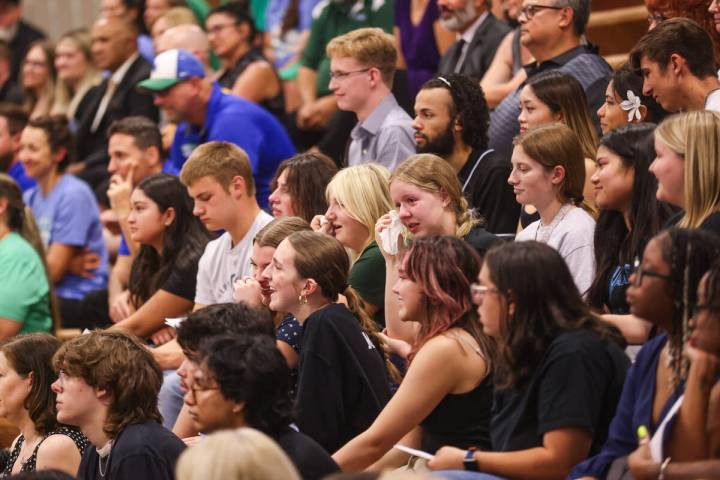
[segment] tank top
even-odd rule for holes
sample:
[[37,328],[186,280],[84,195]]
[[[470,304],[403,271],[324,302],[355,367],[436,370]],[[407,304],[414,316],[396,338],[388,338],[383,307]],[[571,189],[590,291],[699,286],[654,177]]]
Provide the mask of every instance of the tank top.
[[[20,472],[30,472],[36,470],[37,454],[40,446],[46,438],[52,435],[64,435],[72,439],[78,449],[81,458],[88,443],[87,438],[77,429],[63,426],[47,434],[34,449],[32,455],[21,465]],[[21,449],[24,442],[24,436],[20,435],[12,451],[4,469],[0,474],[0,478],[4,478],[11,475],[12,469],[20,454]]]

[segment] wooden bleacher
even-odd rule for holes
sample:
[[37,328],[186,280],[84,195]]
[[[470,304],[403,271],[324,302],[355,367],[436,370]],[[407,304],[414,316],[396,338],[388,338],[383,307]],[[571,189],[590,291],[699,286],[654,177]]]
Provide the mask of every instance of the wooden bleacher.
[[594,44],[599,46],[601,55],[614,67],[618,67],[627,61],[627,55],[634,45],[647,30],[647,11],[642,0],[592,0],[592,10],[587,31],[587,37]]

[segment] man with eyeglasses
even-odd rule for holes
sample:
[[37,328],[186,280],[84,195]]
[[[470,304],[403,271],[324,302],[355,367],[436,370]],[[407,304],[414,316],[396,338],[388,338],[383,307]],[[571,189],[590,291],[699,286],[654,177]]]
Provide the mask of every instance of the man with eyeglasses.
[[163,167],[165,172],[177,174],[194,149],[201,144],[213,141],[223,141],[232,143],[242,148],[249,157],[255,182],[257,200],[262,209],[267,207],[267,199],[270,193],[270,182],[279,163],[295,154],[295,148],[283,127],[274,116],[258,105],[234,95],[224,93],[219,85],[206,78],[203,66],[190,52],[182,49],[172,49],[159,54],[155,59],[153,71],[149,78],[140,83],[139,87],[153,93],[155,105],[163,109],[168,121],[178,123],[168,159]]
[[363,28],[332,39],[326,50],[331,59],[330,88],[334,94],[339,108],[344,111],[354,112],[359,120],[351,133],[345,159],[348,167],[371,162],[382,164],[391,170],[415,152],[410,116],[400,107],[391,91],[397,56],[394,37],[377,28]]
[[457,34],[457,40],[442,57],[440,61],[438,72],[442,74],[459,73],[474,77],[479,81],[488,69],[501,42],[510,29],[506,24],[498,20],[490,11],[491,0],[437,0],[440,17],[440,23],[446,29]]
[[[592,45],[581,42],[590,14],[590,0],[524,0],[518,19],[520,26],[520,41],[531,53],[536,61],[524,66],[528,79],[544,71],[557,69],[573,76],[579,81],[585,91],[589,108],[595,125],[599,132],[599,122],[596,112],[604,102],[604,94],[612,69]],[[512,155],[512,140],[519,132],[518,116],[520,88],[509,95],[499,104],[491,115],[490,132],[490,146],[508,158]]]

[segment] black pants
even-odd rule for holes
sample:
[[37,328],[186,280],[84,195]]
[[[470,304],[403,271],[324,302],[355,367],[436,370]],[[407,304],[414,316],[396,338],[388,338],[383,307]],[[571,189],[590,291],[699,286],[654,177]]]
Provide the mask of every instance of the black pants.
[[107,290],[97,290],[89,293],[81,300],[62,298],[58,298],[59,307],[61,319],[61,326],[64,328],[76,328],[85,329],[104,328],[113,324],[109,316],[108,295]]

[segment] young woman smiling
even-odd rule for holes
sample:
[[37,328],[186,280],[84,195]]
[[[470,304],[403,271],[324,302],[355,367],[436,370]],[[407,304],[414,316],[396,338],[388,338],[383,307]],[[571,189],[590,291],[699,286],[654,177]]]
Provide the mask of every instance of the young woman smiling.
[[568,265],[578,288],[583,294],[588,290],[595,276],[595,267],[593,241],[595,221],[586,210],[583,194],[583,186],[585,182],[585,172],[582,148],[571,128],[561,124],[555,124],[530,130],[516,139],[512,159],[513,169],[507,181],[514,187],[517,202],[523,205],[533,205],[541,217],[516,235],[516,241],[536,240],[557,249]]

